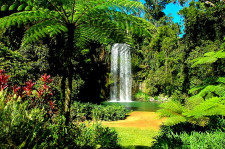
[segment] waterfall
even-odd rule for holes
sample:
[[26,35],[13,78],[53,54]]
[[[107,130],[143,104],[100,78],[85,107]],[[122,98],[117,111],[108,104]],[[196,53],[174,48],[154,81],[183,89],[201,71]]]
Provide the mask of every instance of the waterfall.
[[115,102],[129,102],[131,101],[132,87],[132,82],[131,63],[131,58],[130,49],[129,45],[125,44],[117,44],[119,43],[112,45],[111,54],[111,82],[112,80],[110,91],[110,101]]

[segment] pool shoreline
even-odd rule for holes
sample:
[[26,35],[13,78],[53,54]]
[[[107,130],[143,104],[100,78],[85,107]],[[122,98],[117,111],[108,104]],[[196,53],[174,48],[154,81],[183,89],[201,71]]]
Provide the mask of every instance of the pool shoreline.
[[138,101],[126,102],[110,102],[106,101],[101,103],[103,105],[123,105],[126,109],[134,111],[142,111],[155,112],[161,108],[159,108],[160,102],[142,102]]

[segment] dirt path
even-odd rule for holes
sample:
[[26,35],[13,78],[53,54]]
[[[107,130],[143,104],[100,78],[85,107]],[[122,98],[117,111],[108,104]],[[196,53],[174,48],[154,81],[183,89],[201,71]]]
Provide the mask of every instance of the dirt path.
[[158,118],[158,114],[154,112],[148,112],[134,111],[124,120],[115,121],[111,122],[102,122],[103,125],[110,127],[131,127],[143,129],[150,129],[159,130],[160,126],[165,120],[165,118],[161,119]]

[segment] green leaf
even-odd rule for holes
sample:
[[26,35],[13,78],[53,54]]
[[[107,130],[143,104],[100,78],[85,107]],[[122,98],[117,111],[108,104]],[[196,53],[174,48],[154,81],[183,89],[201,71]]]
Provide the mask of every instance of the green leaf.
[[8,7],[7,5],[3,5],[1,8],[1,11],[6,11]]
[[26,4],[22,4],[16,9],[19,11],[21,11],[25,8]]
[[206,56],[211,57],[215,55],[215,52],[213,51],[211,52],[205,53],[204,56]]
[[32,7],[30,6],[26,6],[25,9],[25,11],[28,11],[32,9]]
[[15,4],[12,4],[9,8],[10,11],[14,10],[17,6],[17,3],[13,3]]
[[225,85],[225,77],[220,77],[215,81],[217,82],[224,83]]
[[217,52],[216,52],[215,56],[218,58],[225,58],[225,52],[223,51],[219,51]]

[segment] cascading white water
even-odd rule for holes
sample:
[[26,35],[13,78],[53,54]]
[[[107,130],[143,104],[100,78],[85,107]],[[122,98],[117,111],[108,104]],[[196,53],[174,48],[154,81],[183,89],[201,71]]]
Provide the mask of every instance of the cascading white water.
[[112,45],[111,54],[111,80],[114,82],[111,84],[110,95],[110,101],[113,102],[131,102],[132,83],[131,64],[131,58],[130,49],[129,45],[125,44],[117,44],[119,43]]

